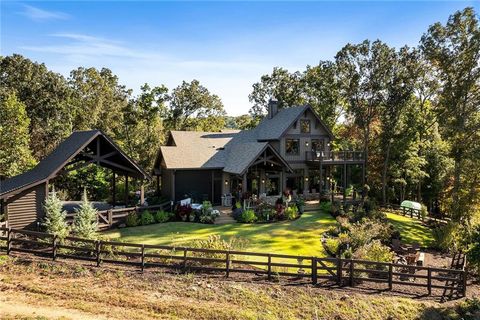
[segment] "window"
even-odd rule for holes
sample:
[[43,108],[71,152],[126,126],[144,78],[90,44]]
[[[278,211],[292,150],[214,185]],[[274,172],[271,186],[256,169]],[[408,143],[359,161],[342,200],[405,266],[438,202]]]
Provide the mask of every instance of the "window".
[[298,155],[299,153],[299,139],[286,139],[286,154],[289,155]]
[[302,133],[310,133],[311,129],[310,131],[310,120],[301,120],[300,126],[301,132]]
[[311,151],[317,152],[322,151],[324,151],[324,140],[322,139],[312,139],[311,142]]

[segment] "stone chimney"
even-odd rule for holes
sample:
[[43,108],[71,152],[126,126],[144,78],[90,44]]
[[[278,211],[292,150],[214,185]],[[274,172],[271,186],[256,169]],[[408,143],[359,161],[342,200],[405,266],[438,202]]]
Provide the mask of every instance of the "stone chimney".
[[274,99],[276,98],[271,98],[268,103],[268,118],[271,119],[278,113],[278,100]]

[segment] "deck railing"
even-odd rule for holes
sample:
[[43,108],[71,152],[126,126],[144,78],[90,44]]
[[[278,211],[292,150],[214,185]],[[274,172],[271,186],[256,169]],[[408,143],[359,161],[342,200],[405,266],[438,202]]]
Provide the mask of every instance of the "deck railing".
[[333,161],[364,161],[364,151],[306,151],[306,161],[326,161],[324,162]]

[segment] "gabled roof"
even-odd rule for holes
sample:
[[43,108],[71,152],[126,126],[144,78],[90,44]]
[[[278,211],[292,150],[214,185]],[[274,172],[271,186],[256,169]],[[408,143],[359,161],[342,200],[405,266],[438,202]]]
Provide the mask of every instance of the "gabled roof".
[[302,115],[305,111],[310,110],[317,118],[329,135],[333,138],[331,131],[316,114],[309,105],[280,109],[274,117],[263,119],[257,127],[251,130],[238,131],[234,130],[226,130],[219,132],[170,131],[169,146],[162,146],[155,164],[155,168],[160,166],[159,160],[162,158],[167,169],[222,169],[226,172],[237,174],[243,173],[248,167],[266,148],[270,148],[277,158],[290,170],[288,164],[274,149],[270,147],[268,141],[280,139],[284,134]]
[[55,150],[42,160],[32,169],[24,173],[0,182],[0,196],[5,196],[13,192],[18,192],[32,186],[42,183],[47,180],[53,179],[60,170],[62,169],[95,139],[100,136],[102,141],[118,152],[118,159],[121,159],[133,171],[139,176],[148,179],[148,174],[131,159],[107,136],[102,132],[98,130],[91,130],[89,131],[78,131],[74,132],[67,138],[63,142],[59,144]]

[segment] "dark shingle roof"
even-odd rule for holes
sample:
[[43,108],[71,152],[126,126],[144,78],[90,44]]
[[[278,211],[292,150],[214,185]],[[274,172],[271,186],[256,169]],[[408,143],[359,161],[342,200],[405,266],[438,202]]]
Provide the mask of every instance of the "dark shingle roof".
[[63,142],[59,144],[55,150],[42,160],[32,169],[24,173],[0,182],[0,196],[4,195],[23,188],[41,183],[47,179],[51,178],[60,170],[76,155],[98,136],[103,136],[108,143],[118,150],[123,157],[132,164],[135,169],[143,176],[148,177],[146,173],[120,150],[116,144],[99,130],[92,130],[88,131],[78,131],[74,132],[67,138]]

